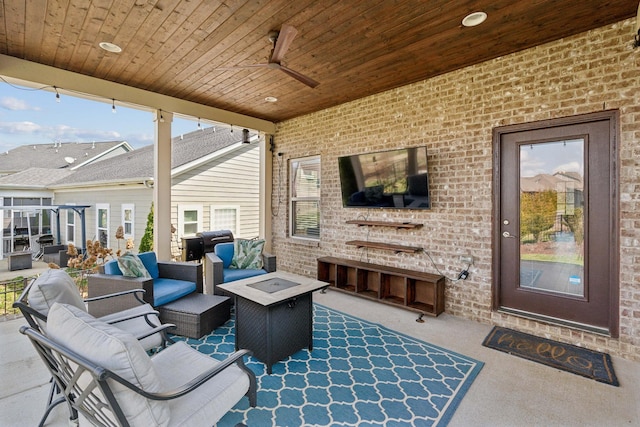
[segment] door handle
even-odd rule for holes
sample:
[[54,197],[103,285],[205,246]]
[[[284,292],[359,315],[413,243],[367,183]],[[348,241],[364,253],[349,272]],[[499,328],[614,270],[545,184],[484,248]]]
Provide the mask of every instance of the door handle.
[[507,231],[504,231],[502,234],[503,237],[506,238],[518,238],[518,236],[512,235]]

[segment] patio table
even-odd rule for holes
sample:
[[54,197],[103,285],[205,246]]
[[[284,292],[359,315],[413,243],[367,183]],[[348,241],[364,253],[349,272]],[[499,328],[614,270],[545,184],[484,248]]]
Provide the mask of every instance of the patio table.
[[304,348],[313,349],[312,301],[312,292],[327,287],[328,283],[290,273],[279,271],[250,278],[218,285],[219,288],[235,297],[236,314],[235,335],[235,348],[252,350],[254,357],[266,364],[267,373],[272,374],[272,365]]

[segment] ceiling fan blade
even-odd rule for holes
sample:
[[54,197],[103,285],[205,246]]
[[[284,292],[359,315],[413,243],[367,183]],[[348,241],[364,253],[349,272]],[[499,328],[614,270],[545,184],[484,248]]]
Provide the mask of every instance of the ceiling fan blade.
[[292,26],[287,24],[283,24],[281,28],[277,37],[273,51],[269,62],[275,62],[280,63],[291,44],[293,40],[297,34],[297,30]]
[[320,83],[298,72],[281,65],[279,69],[285,73],[301,82],[309,87],[314,88],[318,86]]

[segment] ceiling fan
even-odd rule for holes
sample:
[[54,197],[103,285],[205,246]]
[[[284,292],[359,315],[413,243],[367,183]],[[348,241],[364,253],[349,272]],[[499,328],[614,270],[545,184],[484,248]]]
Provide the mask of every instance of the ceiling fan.
[[292,26],[284,23],[279,31],[270,31],[268,35],[269,39],[274,45],[267,63],[254,64],[231,67],[218,68],[218,70],[228,70],[242,68],[269,68],[279,70],[308,86],[314,88],[320,84],[311,78],[304,75],[281,64],[285,54],[289,48],[298,31]]

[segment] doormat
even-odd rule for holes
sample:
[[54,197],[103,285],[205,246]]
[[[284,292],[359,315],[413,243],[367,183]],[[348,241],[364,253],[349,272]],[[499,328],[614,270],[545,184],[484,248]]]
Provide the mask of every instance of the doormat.
[[613,367],[610,355],[569,344],[559,342],[497,326],[488,334],[482,345],[488,347],[582,376],[615,386],[619,386]]

